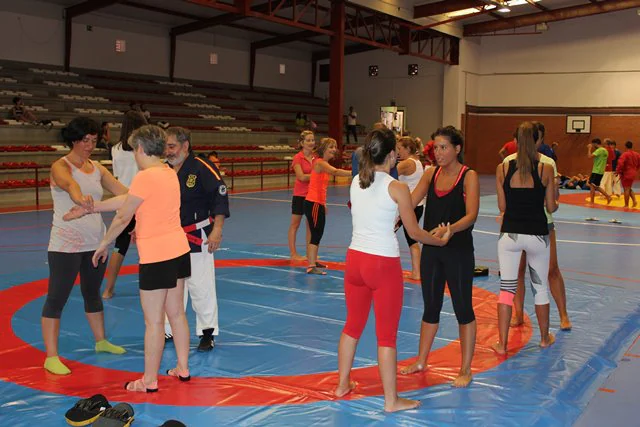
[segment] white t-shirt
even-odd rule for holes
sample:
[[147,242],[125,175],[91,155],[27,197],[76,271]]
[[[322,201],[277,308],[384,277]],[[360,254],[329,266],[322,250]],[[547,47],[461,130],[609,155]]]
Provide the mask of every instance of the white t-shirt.
[[389,194],[389,186],[395,179],[383,172],[375,172],[374,182],[366,189],[360,188],[360,180],[358,175],[353,179],[350,189],[351,210],[353,230],[351,244],[348,248],[369,254],[388,257],[400,257],[399,247],[394,228],[398,212],[398,207]]
[[114,175],[121,183],[127,187],[130,187],[133,177],[138,173],[138,168],[133,151],[127,151],[122,148],[122,142],[120,142],[112,148],[113,168]]
[[[555,161],[551,158],[543,154],[539,153],[540,155],[540,162],[544,164],[548,164],[553,167],[554,177],[557,177],[558,175],[557,167]],[[511,160],[515,160],[517,157],[517,152],[506,157],[502,162],[508,164]],[[552,214],[547,211],[545,206],[545,214],[547,217],[548,224],[552,224],[554,222],[553,219]]]
[[348,113],[347,119],[348,117],[348,121],[347,122],[349,126],[354,126],[356,125],[357,113],[354,111],[350,113]]

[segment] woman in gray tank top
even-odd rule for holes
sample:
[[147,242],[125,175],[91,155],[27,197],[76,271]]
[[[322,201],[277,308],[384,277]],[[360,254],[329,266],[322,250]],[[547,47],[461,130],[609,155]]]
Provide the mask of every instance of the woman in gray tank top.
[[44,366],[46,370],[54,374],[63,375],[72,373],[58,358],[58,342],[61,314],[71,292],[75,279],[79,273],[85,312],[96,342],[94,351],[121,354],[125,352],[124,348],[112,344],[105,340],[103,306],[100,294],[100,288],[104,272],[104,264],[100,264],[98,268],[93,268],[92,257],[99,245],[105,232],[105,226],[99,213],[89,214],[77,221],[67,222],[63,221],[63,215],[78,203],[91,212],[94,200],[101,201],[104,188],[116,195],[124,194],[129,190],[114,178],[112,174],[103,166],[89,159],[97,143],[99,128],[98,123],[86,117],[76,117],[62,131],[63,138],[71,150],[68,154],[51,165],[51,187],[54,214],[48,251],[49,277],[48,293],[42,312],[42,332],[47,355]]

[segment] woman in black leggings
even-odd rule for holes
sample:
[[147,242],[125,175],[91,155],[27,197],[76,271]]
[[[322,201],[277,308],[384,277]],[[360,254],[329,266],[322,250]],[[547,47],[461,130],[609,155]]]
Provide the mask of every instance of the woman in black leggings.
[[424,311],[421,328],[418,359],[413,364],[401,370],[401,374],[410,374],[423,371],[438,328],[444,293],[445,283],[448,285],[459,327],[462,355],[462,364],[458,375],[453,382],[454,387],[466,387],[472,379],[471,369],[476,337],[476,323],[472,303],[472,288],[475,266],[472,230],[478,214],[479,206],[479,180],[476,172],[461,163],[461,154],[464,141],[460,131],[451,126],[438,129],[435,135],[434,153],[439,167],[429,169],[423,176],[411,196],[415,206],[427,195],[424,228],[438,234],[444,230],[440,225],[450,223],[453,235],[446,246],[442,247],[424,245],[421,256],[421,279],[424,304]]

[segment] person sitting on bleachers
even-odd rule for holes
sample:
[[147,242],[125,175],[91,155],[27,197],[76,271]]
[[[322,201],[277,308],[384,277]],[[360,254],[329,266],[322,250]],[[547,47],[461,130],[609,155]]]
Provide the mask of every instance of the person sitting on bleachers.
[[150,124],[151,114],[145,107],[144,104],[140,104],[139,109],[147,121]]
[[111,147],[110,139],[110,135],[109,122],[104,121],[106,122],[102,122],[101,126],[101,130],[99,142],[97,143],[96,148],[101,148],[106,149],[110,151]]
[[21,97],[14,97],[12,101],[14,105],[11,111],[11,118],[19,122],[35,124],[38,124],[38,120],[36,116],[29,109],[24,106],[24,103]]

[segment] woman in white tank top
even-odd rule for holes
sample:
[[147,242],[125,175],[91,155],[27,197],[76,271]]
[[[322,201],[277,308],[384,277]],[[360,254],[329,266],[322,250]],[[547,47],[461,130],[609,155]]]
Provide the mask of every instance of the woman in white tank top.
[[[413,192],[420,180],[424,172],[423,166],[419,159],[420,146],[412,137],[403,137],[398,140],[397,147],[398,156],[401,160],[397,167],[400,182],[406,183],[409,187],[410,192]],[[420,280],[420,265],[421,249],[420,244],[410,237],[405,228],[403,227],[405,237],[411,253],[412,270],[409,278],[413,280]],[[419,223],[424,211],[424,198],[414,210],[417,222]]]
[[70,122],[62,132],[63,138],[71,150],[69,154],[53,163],[51,167],[51,187],[54,214],[51,235],[48,250],[48,261],[50,273],[47,297],[42,312],[42,330],[47,356],[44,366],[46,370],[54,374],[63,375],[72,373],[58,358],[58,339],[60,327],[60,316],[71,292],[76,278],[79,273],[85,312],[96,341],[95,351],[121,354],[125,352],[124,348],[111,344],[105,339],[103,306],[100,296],[100,288],[105,269],[93,267],[91,258],[98,247],[105,233],[105,226],[99,213],[90,214],[77,221],[65,222],[62,217],[74,206],[79,205],[92,212],[94,201],[99,201],[103,195],[103,187],[115,195],[126,194],[127,188],[117,181],[105,167],[89,159],[97,143],[99,125],[94,121],[85,117],[78,117]]
[[[115,177],[124,185],[128,188],[139,169],[136,163],[132,147],[128,143],[128,139],[135,130],[147,124],[147,121],[141,112],[131,110],[126,113],[123,119],[120,135],[120,141],[112,148],[113,170]],[[135,217],[120,235],[116,239],[114,250],[107,266],[106,275],[106,285],[102,295],[105,300],[113,297],[116,280],[131,242],[131,234],[135,228]]]
[[340,398],[351,392],[357,386],[349,379],[358,341],[366,325],[372,302],[374,306],[380,375],[382,380],[384,395],[384,411],[393,412],[415,408],[420,402],[398,397],[396,382],[396,339],[403,298],[403,280],[397,239],[394,230],[398,210],[410,236],[418,241],[432,245],[443,246],[448,242],[450,234],[449,226],[439,228],[433,235],[419,227],[412,210],[411,197],[408,187],[389,176],[390,169],[396,162],[396,144],[393,132],[385,129],[372,131],[365,143],[359,165],[359,173],[351,184],[350,193],[353,233],[347,256],[344,282],[347,318],[340,340],[338,354],[339,383],[333,393]]

